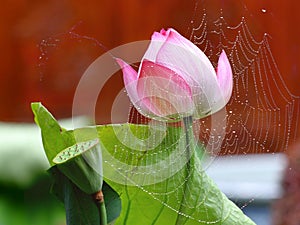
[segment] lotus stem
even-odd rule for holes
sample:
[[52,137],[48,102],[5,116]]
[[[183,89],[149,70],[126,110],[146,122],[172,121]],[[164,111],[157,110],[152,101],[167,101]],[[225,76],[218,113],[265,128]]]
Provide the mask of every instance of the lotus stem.
[[[192,116],[188,116],[190,117],[185,117],[183,118],[184,126],[184,130],[186,142],[185,149],[186,147],[186,155],[185,153],[186,161],[187,161],[186,164],[185,175],[186,179],[188,179],[189,176],[191,171],[191,167],[190,162],[191,156],[193,153],[191,148],[191,144],[193,147],[193,142],[192,138],[194,138],[193,135],[193,129],[192,124],[193,126],[193,120]],[[184,216],[180,213],[182,213],[182,209],[183,205],[180,205],[179,212],[175,223],[176,225],[180,225],[185,223],[186,217],[185,219],[181,218]],[[188,194],[186,190],[188,181],[186,180],[186,183],[183,188],[184,188],[183,193],[183,199],[186,199],[186,196],[184,195]]]
[[100,191],[94,194],[94,198],[98,205],[99,212],[100,216],[100,225],[107,225],[107,218],[106,209],[105,205],[103,192],[100,189]]
[[186,150],[187,168],[188,175],[190,171],[190,160],[192,152],[190,146],[193,142],[192,143],[191,138],[195,138],[193,136],[192,124],[193,126],[193,120],[192,116],[188,116],[190,117],[184,117],[183,119],[184,125],[184,129],[186,141]]

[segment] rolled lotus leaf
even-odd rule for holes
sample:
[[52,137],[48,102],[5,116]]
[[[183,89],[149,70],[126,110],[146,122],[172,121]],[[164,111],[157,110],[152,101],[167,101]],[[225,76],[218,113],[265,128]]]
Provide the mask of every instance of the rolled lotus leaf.
[[53,162],[57,165],[58,169],[76,185],[83,191],[88,194],[93,194],[101,190],[103,182],[102,163],[102,158],[100,145],[98,139],[88,141],[84,142],[80,142],[63,150],[54,157]]

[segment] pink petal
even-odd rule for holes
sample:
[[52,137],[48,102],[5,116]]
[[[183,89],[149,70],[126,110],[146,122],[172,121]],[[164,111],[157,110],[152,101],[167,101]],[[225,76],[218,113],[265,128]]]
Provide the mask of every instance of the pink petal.
[[223,50],[219,57],[217,71],[217,79],[224,98],[225,104],[228,102],[231,96],[233,87],[233,79],[232,70],[230,64],[230,63],[224,50]]
[[168,29],[167,31],[163,29],[162,28],[160,32],[154,32],[151,38],[151,41],[162,41],[164,42],[167,38],[169,34],[170,30]]
[[121,68],[123,73],[123,80],[126,87],[128,84],[133,82],[137,80],[138,78],[138,73],[129,65],[121,59],[117,58],[115,58],[115,59]]
[[138,95],[142,98],[147,106],[156,116],[163,117],[169,117],[173,115],[184,114],[188,114],[190,115],[193,110],[192,93],[191,89],[189,85],[182,77],[172,70],[159,64],[147,60],[143,60],[140,67],[139,78],[137,86]]
[[194,102],[198,112],[193,116],[196,118],[201,118],[208,115],[207,113],[213,113],[225,106],[219,100],[222,93],[220,93],[220,88],[217,80],[216,73],[211,63],[204,53],[196,46],[191,42],[172,29],[170,29],[168,37],[159,51],[155,62],[173,70],[180,74],[187,83],[188,83],[192,90]]
[[167,38],[168,36],[169,31],[165,31],[163,28],[160,32],[154,32],[151,38],[151,41],[149,46],[145,54],[144,55],[143,59],[145,59],[151,61],[155,61],[156,59],[157,54],[159,50]]
[[162,33],[169,38],[168,41],[173,43],[174,44],[181,46],[188,49],[195,54],[202,54],[203,52],[195,45],[189,40],[184,37],[174,29],[172,28],[170,28],[166,31],[162,30],[161,33]]
[[117,63],[119,64],[122,69],[123,75],[123,79],[125,88],[130,99],[133,104],[137,110],[143,114],[143,115],[151,113],[149,111],[143,102],[138,95],[137,91],[138,75],[138,74],[132,67],[122,60],[118,58],[116,58]]
[[157,55],[155,62],[166,66],[170,68],[182,71],[182,75],[185,74],[189,77],[185,77],[186,80],[190,79],[194,80],[198,83],[202,83],[204,78],[205,80],[209,79],[209,80],[213,79],[216,81],[215,71],[211,63],[207,57],[200,49],[187,39],[182,36],[176,31],[172,29],[169,29],[168,36],[165,42],[160,49]]

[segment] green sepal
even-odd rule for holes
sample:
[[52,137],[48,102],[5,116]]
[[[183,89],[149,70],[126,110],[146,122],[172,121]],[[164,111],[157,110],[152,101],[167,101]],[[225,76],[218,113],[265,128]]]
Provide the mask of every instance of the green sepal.
[[[67,178],[56,166],[52,166],[48,171],[52,175],[53,183],[51,189],[51,193],[55,195],[60,201],[64,203],[65,208],[66,212],[66,217],[67,225],[100,225],[100,215],[97,203],[94,200],[92,196],[84,192],[80,189]],[[121,201],[119,196],[108,184],[104,182],[103,185],[102,190],[104,197],[108,223],[111,223],[116,220],[119,216],[121,212]]]
[[53,160],[54,163],[57,164],[57,168],[75,184],[83,191],[88,194],[92,194],[97,192],[101,190],[103,181],[102,168],[102,161],[100,145],[98,139],[94,139],[89,141],[77,143],[65,149],[58,154]]
[[75,185],[62,173],[61,174],[60,170],[55,166],[48,170],[54,179],[53,184],[51,189],[51,193],[58,197],[58,199],[64,203],[66,214],[66,219],[67,225],[100,225],[100,217],[98,209],[91,195],[86,194],[82,191]]

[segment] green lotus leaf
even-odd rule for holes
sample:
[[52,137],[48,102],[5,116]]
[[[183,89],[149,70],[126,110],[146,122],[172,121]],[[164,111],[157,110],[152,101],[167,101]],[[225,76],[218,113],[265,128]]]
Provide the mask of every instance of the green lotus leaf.
[[[163,224],[178,225],[205,225],[209,224],[220,225],[254,225],[255,223],[249,218],[231,201],[222,193],[216,185],[207,175],[202,167],[202,163],[194,142],[187,143],[184,132],[178,127],[168,127],[164,130],[159,129],[153,130],[147,125],[124,124],[120,125],[103,125],[67,131],[58,128],[52,116],[47,114],[43,106],[39,105],[39,110],[33,109],[42,131],[44,146],[48,159],[52,159],[62,150],[75,144],[77,140],[84,142],[95,138],[99,139],[102,150],[104,179],[120,196],[122,201],[122,209],[120,217],[116,221],[115,225],[159,225]],[[145,168],[158,165],[165,172],[172,172],[156,183],[138,183],[134,184],[131,180],[142,181],[152,180],[159,177],[162,173],[158,170],[144,170]],[[177,168],[178,164],[186,158],[185,147],[190,144],[189,162]],[[154,132],[156,137],[161,139],[157,145],[153,145],[150,132]],[[43,120],[50,120],[55,125],[49,127]],[[58,138],[62,144],[58,145],[52,137]],[[172,164],[159,164],[159,162],[167,162]],[[115,179],[124,176],[123,180]],[[134,134],[130,138],[127,134]],[[120,165],[127,165],[123,169]]]

